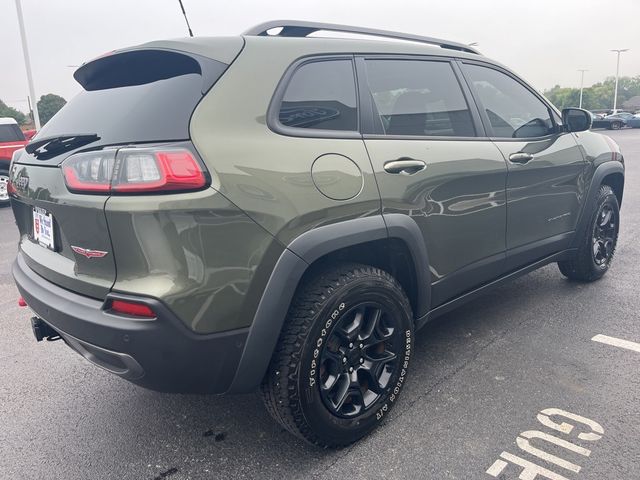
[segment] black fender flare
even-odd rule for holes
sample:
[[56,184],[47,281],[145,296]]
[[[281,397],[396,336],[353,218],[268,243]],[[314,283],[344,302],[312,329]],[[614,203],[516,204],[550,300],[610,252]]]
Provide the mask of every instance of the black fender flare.
[[427,250],[420,229],[411,217],[401,214],[386,214],[353,219],[316,228],[302,234],[291,242],[279,258],[267,283],[253,319],[236,373],[227,393],[239,393],[250,392],[259,386],[266,371],[279,337],[292,299],[298,285],[308,267],[316,260],[325,255],[340,249],[376,240],[395,238],[405,242],[414,263],[418,291],[417,306],[415,314],[416,319],[428,312],[430,299],[430,287]]
[[597,196],[601,185],[604,178],[609,175],[615,173],[621,173],[624,177],[624,167],[622,163],[618,161],[607,161],[597,166],[594,172],[586,195],[583,204],[582,210],[576,226],[574,237],[571,243],[571,248],[578,248],[588,224],[591,213],[589,210],[590,206]]

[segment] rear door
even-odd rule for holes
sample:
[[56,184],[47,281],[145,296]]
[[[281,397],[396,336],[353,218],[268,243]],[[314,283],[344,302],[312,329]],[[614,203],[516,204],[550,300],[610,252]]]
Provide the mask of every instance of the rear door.
[[[188,144],[191,114],[204,94],[226,69],[227,64],[197,55],[157,49],[143,50],[138,49],[105,56],[82,66],[74,75],[85,89],[50,120],[14,162],[11,173],[12,206],[20,234],[20,251],[24,260],[32,270],[53,283],[81,294],[102,300],[115,282],[116,269],[110,233],[105,215],[105,203],[109,198],[116,154],[124,146],[163,144],[176,145],[178,141]],[[137,175],[142,179],[150,172],[141,156],[137,171],[127,171],[126,175]]]
[[464,62],[462,68],[476,98],[487,130],[507,161],[508,168],[507,187],[507,232],[508,268],[516,268],[566,248],[576,227],[584,188],[583,179],[587,166],[574,135],[563,131],[557,115],[540,96],[511,74],[497,67],[478,63]]
[[377,56],[358,57],[361,100],[365,120],[364,137],[381,193],[383,213],[401,213],[411,216],[420,228],[428,251],[432,284],[432,308],[461,293],[500,275],[504,268],[506,219],[505,186],[507,171],[504,159],[493,143],[484,137],[477,110],[470,100],[468,89],[459,80],[455,63],[445,58]]

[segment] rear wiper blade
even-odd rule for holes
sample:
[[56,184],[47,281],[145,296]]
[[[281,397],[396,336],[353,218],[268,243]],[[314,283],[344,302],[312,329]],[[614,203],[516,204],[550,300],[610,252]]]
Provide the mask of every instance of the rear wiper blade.
[[50,158],[66,151],[86,145],[100,139],[97,134],[66,134],[39,139],[26,145],[25,149],[27,153],[32,154],[38,159],[44,160]]

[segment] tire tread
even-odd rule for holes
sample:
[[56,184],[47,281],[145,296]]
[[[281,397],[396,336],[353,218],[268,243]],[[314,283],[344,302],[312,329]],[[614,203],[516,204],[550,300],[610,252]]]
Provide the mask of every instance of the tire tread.
[[[612,189],[608,184],[601,185],[597,196],[593,204],[590,208],[591,221],[586,224],[585,230],[579,233],[582,237],[576,254],[569,259],[564,261],[558,262],[558,266],[562,274],[569,279],[586,282],[591,282],[600,279],[608,269],[600,270],[595,269],[592,258],[591,233],[590,227],[592,226],[593,216],[597,214],[598,208],[609,196],[613,196],[617,206],[617,199]],[[617,242],[614,243],[609,266],[613,260]],[[618,215],[619,222],[619,211],[617,211]]]
[[338,448],[352,442],[344,443],[329,442],[315,434],[306,422],[299,398],[298,379],[305,342],[316,319],[316,315],[332,297],[332,293],[353,281],[365,277],[376,277],[382,279],[401,292],[410,312],[410,304],[397,280],[387,272],[375,267],[353,263],[330,266],[320,270],[299,288],[289,309],[287,318],[267,372],[260,389],[263,400],[267,410],[275,420],[287,430],[298,437],[314,445],[330,448]]

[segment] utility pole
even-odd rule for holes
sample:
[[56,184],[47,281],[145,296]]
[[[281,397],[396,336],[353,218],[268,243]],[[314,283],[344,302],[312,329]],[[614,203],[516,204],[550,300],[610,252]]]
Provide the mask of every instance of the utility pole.
[[620,54],[629,50],[630,49],[614,49],[610,50],[613,52],[617,52],[617,62],[615,82],[614,96],[613,113],[614,114],[618,113],[617,112],[617,96],[618,88],[619,72],[620,58]]
[[581,72],[580,94],[579,103],[579,108],[582,108],[583,98],[583,91],[584,77],[584,73],[589,70],[585,69],[580,69],[577,71]]
[[20,0],[15,0],[20,31],[24,58],[30,95],[34,102],[32,106],[33,108],[33,118],[36,130],[39,131],[41,127],[40,122],[39,114],[37,106],[37,97],[35,96],[35,92],[31,68],[28,48]]

